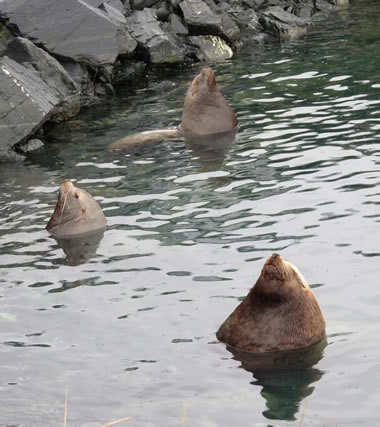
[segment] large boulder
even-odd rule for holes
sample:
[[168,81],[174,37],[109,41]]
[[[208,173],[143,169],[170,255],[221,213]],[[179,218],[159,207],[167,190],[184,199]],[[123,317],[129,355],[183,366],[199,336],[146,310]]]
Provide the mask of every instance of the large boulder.
[[306,33],[309,22],[291,13],[284,11],[281,7],[277,6],[273,6],[264,11],[261,16],[260,21],[266,31],[280,38],[290,38],[298,36]]
[[185,24],[191,29],[194,34],[200,34],[219,35],[231,42],[235,42],[240,39],[240,31],[237,25],[227,13],[217,13],[210,8],[208,4],[201,0],[185,0],[178,4],[182,12]]
[[45,49],[56,57],[86,63],[93,67],[97,67],[107,64],[113,64],[119,54],[118,37],[118,24],[108,17],[107,14],[83,1],[79,0],[2,0],[0,4],[0,18],[6,21],[8,27],[13,29],[17,34],[22,35]]
[[174,38],[169,34],[165,33],[161,27],[159,22],[156,17],[154,10],[146,7],[143,11],[135,11],[127,20],[129,30],[134,39],[137,40],[140,51],[146,60],[154,64],[165,63],[174,63],[183,62],[185,56],[184,54],[184,50],[178,46]]
[[18,38],[9,44],[5,56],[0,59],[0,91],[1,95],[0,110],[0,157],[4,157],[5,153],[9,152],[12,147],[25,140],[31,135],[49,118],[60,120],[71,116],[79,111],[79,102],[78,87],[58,61],[26,39]]

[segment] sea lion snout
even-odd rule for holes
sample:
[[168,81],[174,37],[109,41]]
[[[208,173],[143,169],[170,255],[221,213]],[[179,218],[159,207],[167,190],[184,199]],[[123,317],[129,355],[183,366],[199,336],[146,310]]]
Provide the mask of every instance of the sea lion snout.
[[62,194],[68,193],[73,187],[74,189],[74,185],[71,180],[67,179],[61,184],[61,185],[59,189],[60,193],[64,193]]
[[286,276],[286,266],[282,257],[278,253],[274,253],[269,257],[268,257],[264,265],[263,270],[264,275],[269,279],[272,280],[276,279],[281,281],[285,280]]

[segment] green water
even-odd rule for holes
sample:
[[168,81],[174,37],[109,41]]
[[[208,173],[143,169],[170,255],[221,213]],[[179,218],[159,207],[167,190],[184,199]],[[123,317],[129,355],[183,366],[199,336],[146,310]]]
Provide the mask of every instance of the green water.
[[[92,108],[55,130],[44,150],[31,154],[23,164],[0,166],[0,311],[1,409],[0,425],[53,426],[63,423],[65,392],[68,397],[67,426],[95,426],[131,415],[125,426],[180,426],[184,415],[188,426],[274,426],[298,425],[304,411],[303,425],[376,426],[378,421],[380,291],[378,285],[380,198],[380,10],[376,2],[359,1],[312,29],[306,37],[290,42],[253,46],[239,53],[232,61],[213,65],[218,85],[240,120],[240,134],[225,153],[195,153],[180,140],[121,154],[106,151],[110,142],[132,132],[165,127],[179,122],[185,91],[200,67],[153,72],[134,90],[126,90],[103,105]],[[267,256],[277,251],[301,270],[317,297],[327,322],[327,339],[310,355],[301,355],[295,364],[278,369],[257,368],[248,360],[237,360],[215,337],[215,331],[253,285]],[[54,207],[59,184],[68,177],[98,199],[108,220],[107,228],[92,257],[74,267],[60,245],[44,229]],[[151,88],[165,78],[177,83],[175,88],[158,94]]]

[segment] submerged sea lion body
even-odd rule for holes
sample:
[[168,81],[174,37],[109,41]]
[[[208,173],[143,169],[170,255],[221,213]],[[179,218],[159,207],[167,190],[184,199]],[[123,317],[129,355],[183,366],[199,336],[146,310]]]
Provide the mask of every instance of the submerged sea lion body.
[[216,335],[219,340],[230,346],[240,349],[253,352],[266,352],[295,349],[309,346],[319,341],[325,335],[325,322],[318,303],[304,278],[297,268],[277,254],[273,254],[266,261],[259,278],[246,297],[225,321],[218,330]]
[[231,108],[217,87],[214,73],[211,68],[205,67],[201,71],[193,80],[189,88],[185,97],[181,121],[181,125],[163,129],[143,132],[131,135],[114,142],[110,146],[110,150],[123,150],[138,145],[159,143],[168,140],[178,139],[183,136],[186,138],[187,134],[193,141],[196,136],[200,136],[216,134],[219,135],[237,128],[239,123]]
[[62,238],[75,236],[79,234],[86,233],[104,228],[106,224],[106,220],[100,207],[94,198],[86,191],[78,188],[69,180],[65,180],[60,187],[57,203],[54,211],[46,227],[46,228],[53,236]]

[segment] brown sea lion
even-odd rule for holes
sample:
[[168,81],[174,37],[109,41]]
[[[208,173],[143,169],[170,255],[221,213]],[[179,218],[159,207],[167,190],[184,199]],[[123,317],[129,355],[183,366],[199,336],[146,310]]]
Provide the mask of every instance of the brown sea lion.
[[325,335],[325,322],[319,306],[309,286],[301,274],[294,265],[286,261],[278,254],[273,254],[266,261],[257,282],[245,298],[219,328],[216,335],[219,340],[230,346],[240,349],[253,352],[266,352],[295,349],[309,346],[319,341]]
[[211,68],[205,66],[201,71],[193,80],[189,88],[185,97],[180,127],[184,135],[188,132],[192,134],[205,135],[220,133],[232,130],[238,126],[238,121],[230,106],[216,86],[215,74]]
[[137,145],[159,143],[168,140],[178,139],[183,135],[188,135],[192,140],[198,136],[217,134],[221,134],[238,128],[238,121],[230,106],[216,86],[215,74],[212,69],[205,66],[193,80],[189,88],[185,97],[181,121],[181,125],[159,130],[148,131],[130,135],[115,142],[110,145],[110,150],[123,150]]
[[47,230],[55,237],[64,238],[104,228],[106,224],[106,220],[100,207],[96,201],[89,193],[82,189],[75,187],[73,183],[69,180],[65,180],[61,185],[59,191],[58,200],[54,211],[46,227]]

